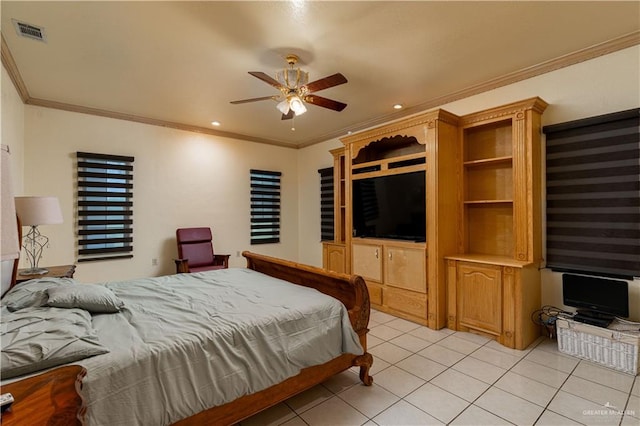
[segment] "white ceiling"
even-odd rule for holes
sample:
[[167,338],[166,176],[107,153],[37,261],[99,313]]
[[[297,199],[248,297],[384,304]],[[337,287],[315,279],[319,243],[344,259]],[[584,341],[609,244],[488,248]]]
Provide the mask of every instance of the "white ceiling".
[[[638,43],[640,31],[640,1],[537,2],[333,1],[186,2],[182,1],[38,2],[1,1],[1,31],[11,56],[3,52],[3,61],[15,62],[9,74],[22,78],[22,96],[27,103],[117,116],[129,119],[288,146],[305,146],[428,108],[527,76],[548,70],[603,43],[615,49]],[[340,113],[311,105],[305,115],[283,122],[273,100],[231,106],[230,101],[278,94],[276,89],[246,72],[260,70],[272,76],[287,64],[283,58],[289,53],[298,54],[311,82],[340,71],[349,82],[317,93],[349,105]],[[12,19],[44,27],[47,39],[45,43],[17,36]],[[391,107],[401,102],[406,108],[398,113]],[[211,120],[218,120],[222,126],[213,129]]]

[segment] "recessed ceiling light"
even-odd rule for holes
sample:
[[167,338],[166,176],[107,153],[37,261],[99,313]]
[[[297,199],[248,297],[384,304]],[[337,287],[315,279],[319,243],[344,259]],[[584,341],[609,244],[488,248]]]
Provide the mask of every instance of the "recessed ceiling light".
[[216,126],[220,126],[221,124],[221,123],[217,121],[213,121],[212,120],[211,125]]
[[403,107],[403,105],[401,104],[396,104],[392,106],[394,107],[393,108],[397,110],[402,109]]

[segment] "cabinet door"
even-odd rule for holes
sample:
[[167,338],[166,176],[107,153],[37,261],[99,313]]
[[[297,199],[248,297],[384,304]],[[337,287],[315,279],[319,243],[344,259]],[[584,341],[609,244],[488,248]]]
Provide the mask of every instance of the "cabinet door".
[[422,293],[426,293],[426,251],[422,248],[394,247],[395,246],[385,245],[384,268],[385,284]]
[[352,243],[352,274],[361,275],[363,278],[378,282],[382,282],[382,246],[356,243]]
[[326,244],[326,257],[325,268],[331,271],[341,273],[345,273],[345,247],[341,245]]
[[459,262],[457,272],[457,280],[458,316],[460,325],[499,335],[502,331],[502,267]]

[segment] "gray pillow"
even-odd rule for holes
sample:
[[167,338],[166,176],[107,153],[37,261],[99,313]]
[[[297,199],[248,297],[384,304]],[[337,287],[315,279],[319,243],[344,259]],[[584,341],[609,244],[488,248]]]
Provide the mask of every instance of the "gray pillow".
[[48,298],[47,305],[52,307],[65,308],[78,308],[86,310],[93,313],[114,313],[120,311],[124,304],[111,290],[104,286],[92,284],[78,284],[78,285],[59,287],[55,287],[47,289]]
[[0,340],[1,351],[0,360],[0,375],[5,379],[31,373],[63,364],[74,362],[92,356],[109,352],[107,348],[100,344],[91,325],[91,316],[89,312],[79,309],[63,309],[44,307],[22,309],[16,312],[7,313],[2,316]]
[[17,311],[24,308],[45,306],[48,299],[47,290],[54,287],[68,286],[76,283],[76,281],[70,278],[41,278],[31,280],[18,284],[8,291],[2,298],[2,307],[6,307],[11,312]]

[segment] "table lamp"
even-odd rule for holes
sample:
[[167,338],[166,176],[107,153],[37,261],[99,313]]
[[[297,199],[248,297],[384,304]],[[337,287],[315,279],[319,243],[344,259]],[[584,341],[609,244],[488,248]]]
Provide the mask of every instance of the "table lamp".
[[49,270],[37,267],[43,251],[48,244],[49,239],[38,231],[38,225],[59,224],[63,222],[61,209],[57,198],[45,196],[28,196],[26,197],[15,197],[16,212],[22,226],[31,226],[30,231],[24,236],[23,245],[30,264],[30,268],[20,272],[20,275],[39,275],[46,274]]

